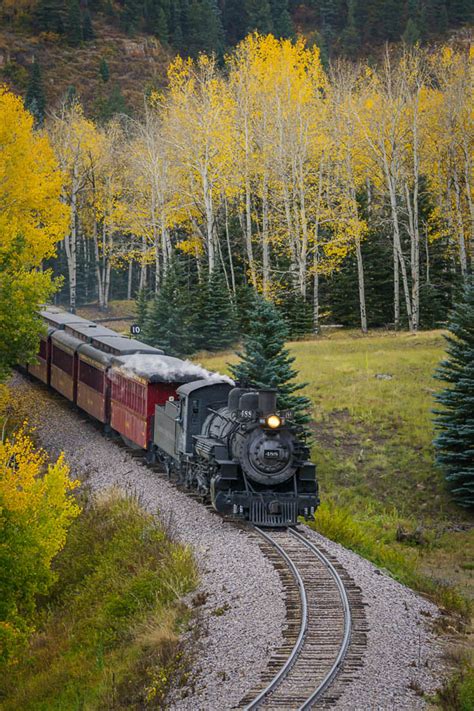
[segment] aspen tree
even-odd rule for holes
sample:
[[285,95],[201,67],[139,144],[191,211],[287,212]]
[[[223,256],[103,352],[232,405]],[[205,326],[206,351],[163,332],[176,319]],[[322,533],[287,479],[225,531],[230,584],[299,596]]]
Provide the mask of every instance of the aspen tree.
[[0,379],[6,375],[11,367],[32,357],[37,353],[42,324],[36,313],[39,305],[49,298],[56,289],[50,271],[42,268],[43,261],[54,256],[57,242],[62,239],[67,229],[68,219],[67,209],[61,200],[62,175],[47,135],[33,130],[33,117],[25,109],[22,101],[4,87],[0,87],[0,318],[2,337],[0,341]]
[[155,291],[159,290],[161,279],[166,275],[172,250],[170,230],[174,224],[174,176],[169,144],[166,139],[158,97],[154,97],[151,104],[146,104],[143,122],[134,122],[133,126],[135,137],[131,147],[132,180],[134,184],[139,176],[139,189],[142,193],[141,202],[146,204],[143,215],[145,224],[144,229],[151,242],[154,255],[155,277]]
[[69,208],[70,216],[70,226],[67,234],[64,239],[64,246],[67,260],[69,283],[69,306],[71,311],[75,313],[77,296],[77,245],[78,239],[80,198],[88,183],[90,164],[89,154],[95,150],[97,141],[97,134],[94,124],[85,118],[81,106],[75,101],[70,107],[63,104],[58,114],[54,115],[48,125],[48,130],[61,168],[65,177],[63,185],[63,200]]
[[[112,265],[115,247],[115,235],[121,235],[128,227],[128,212],[125,197],[125,185],[124,181],[126,140],[124,133],[118,121],[112,121],[104,128],[99,130],[96,139],[95,151],[89,150],[89,156],[91,161],[89,175],[92,185],[93,232],[99,307],[103,310],[108,309]],[[94,155],[97,159],[94,165]]]
[[412,305],[405,256],[402,249],[400,211],[400,191],[402,183],[402,174],[403,152],[407,134],[406,123],[404,114],[406,109],[405,98],[400,82],[400,76],[395,70],[388,48],[378,74],[367,68],[358,98],[357,104],[353,105],[354,112],[358,119],[377,174],[376,179],[379,184],[383,184],[389,201],[393,234],[394,311],[394,321],[396,330],[400,327],[399,281],[401,276],[409,329],[413,331]]
[[223,192],[222,175],[229,171],[232,157],[232,145],[234,141],[234,105],[223,79],[219,74],[214,59],[201,54],[195,62],[190,59],[185,61],[178,57],[169,68],[169,94],[165,109],[166,139],[170,146],[177,169],[177,187],[182,197],[182,208],[188,211],[188,223],[195,237],[200,241],[206,254],[209,274],[216,268],[218,255],[217,216]]
[[454,53],[449,47],[443,47],[430,60],[438,89],[430,96],[431,108],[431,123],[428,133],[429,141],[423,157],[430,186],[437,199],[440,211],[446,221],[447,225],[457,244],[457,252],[461,274],[465,276],[472,267],[474,244],[474,208],[472,194],[472,161],[474,136],[471,112],[472,102],[472,64],[473,54]]
[[357,70],[353,65],[341,62],[334,66],[331,77],[330,100],[331,110],[328,112],[332,119],[328,122],[328,131],[332,138],[331,157],[339,162],[338,180],[341,192],[339,230],[344,234],[341,246],[343,253],[354,250],[356,255],[361,331],[367,333],[367,315],[365,293],[365,280],[361,244],[367,230],[367,224],[360,216],[357,196],[365,187],[367,180],[367,167],[364,160],[363,138],[351,109],[351,97],[356,92]]

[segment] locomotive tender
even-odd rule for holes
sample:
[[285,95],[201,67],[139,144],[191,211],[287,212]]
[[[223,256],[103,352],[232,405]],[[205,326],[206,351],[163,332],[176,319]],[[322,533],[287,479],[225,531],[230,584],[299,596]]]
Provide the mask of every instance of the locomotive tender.
[[169,476],[185,486],[209,498],[217,512],[242,518],[261,526],[290,526],[296,524],[298,516],[312,517],[319,503],[315,466],[308,460],[309,452],[291,418],[291,413],[278,413],[276,405],[277,391],[235,387],[230,379],[210,372],[190,362],[164,355],[162,351],[54,307],[49,307],[40,312],[47,326],[36,362],[27,366],[28,372],[54,389],[104,425],[107,430],[118,433],[128,445],[145,450],[147,461],[163,463]]

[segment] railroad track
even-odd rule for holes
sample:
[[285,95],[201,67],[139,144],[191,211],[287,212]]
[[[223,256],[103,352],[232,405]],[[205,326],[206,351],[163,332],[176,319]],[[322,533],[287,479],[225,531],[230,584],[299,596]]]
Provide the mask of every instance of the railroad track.
[[[344,685],[352,678],[352,672],[360,665],[365,636],[361,620],[364,616],[357,588],[348,579],[344,580],[332,561],[310,540],[298,530],[290,529],[270,532],[255,528],[263,540],[263,549],[271,557],[281,576],[286,591],[287,623],[284,645],[274,654],[266,671],[261,680],[261,687],[250,691],[237,707],[246,711],[283,709],[287,711],[303,711],[315,707],[322,708],[331,705],[341,693]],[[343,682],[334,694],[333,684],[345,660],[347,661]],[[351,646],[355,647],[352,654],[347,655]],[[351,611],[354,602],[355,620]]]

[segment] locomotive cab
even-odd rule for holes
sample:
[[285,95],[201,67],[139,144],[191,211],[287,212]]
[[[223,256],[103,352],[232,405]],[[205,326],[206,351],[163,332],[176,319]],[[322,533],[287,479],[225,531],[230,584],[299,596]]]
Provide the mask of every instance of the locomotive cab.
[[154,443],[168,455],[175,459],[183,459],[194,454],[194,443],[193,438],[201,433],[202,427],[209,413],[209,408],[216,409],[226,403],[228,394],[232,387],[229,382],[219,381],[209,381],[203,379],[181,385],[177,390],[178,400],[171,399],[163,406],[155,406]]

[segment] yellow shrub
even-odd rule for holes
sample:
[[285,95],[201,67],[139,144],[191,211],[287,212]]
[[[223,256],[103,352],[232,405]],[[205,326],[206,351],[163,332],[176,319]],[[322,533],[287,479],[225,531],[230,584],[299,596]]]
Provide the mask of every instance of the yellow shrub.
[[69,479],[69,468],[61,455],[55,463],[49,463],[46,453],[41,450],[35,450],[33,443],[23,428],[15,436],[0,443],[0,567],[2,574],[0,581],[0,661],[12,661],[34,627],[36,596],[47,592],[54,579],[51,569],[52,559],[64,545],[69,525],[79,513],[79,508],[71,493],[78,483]]

